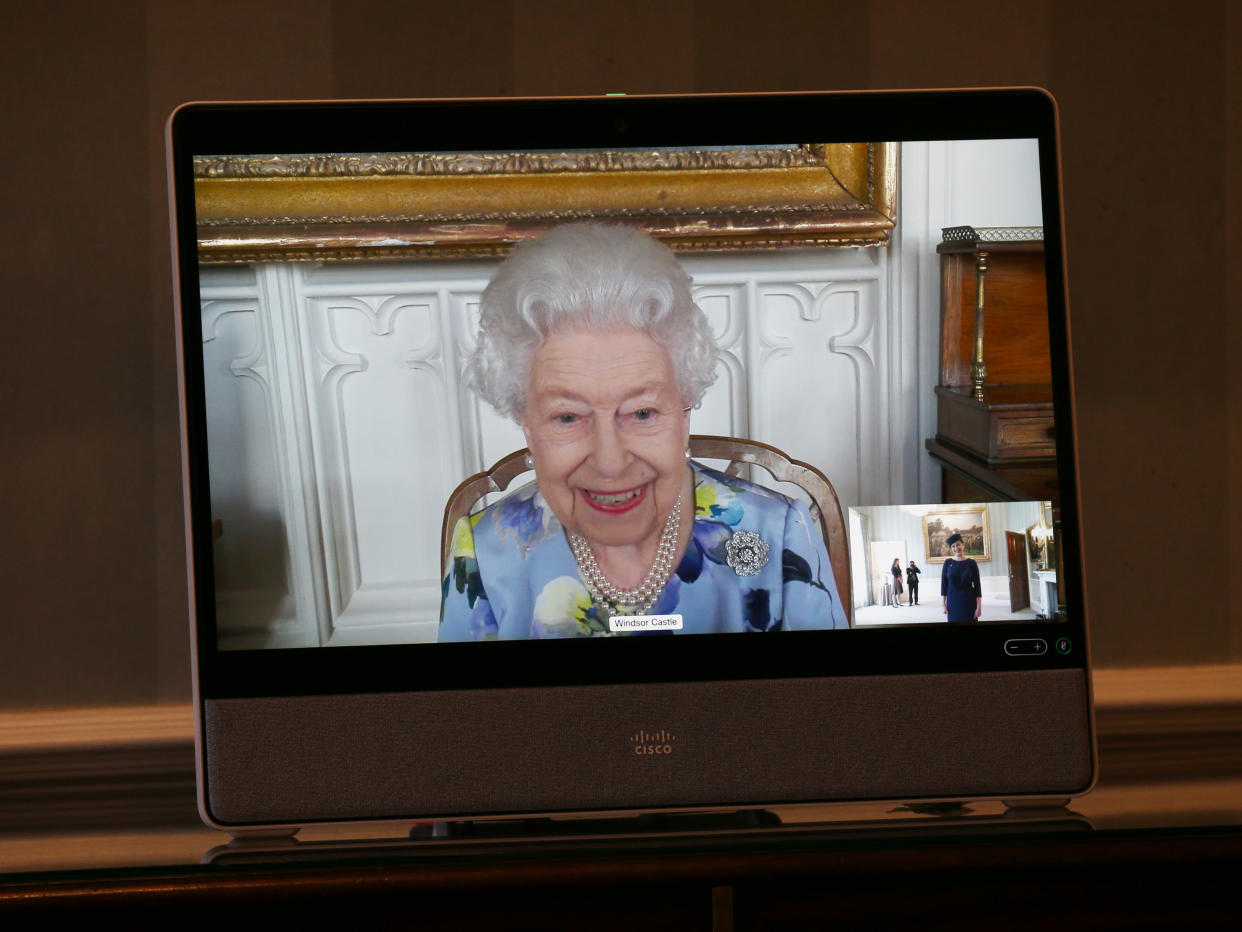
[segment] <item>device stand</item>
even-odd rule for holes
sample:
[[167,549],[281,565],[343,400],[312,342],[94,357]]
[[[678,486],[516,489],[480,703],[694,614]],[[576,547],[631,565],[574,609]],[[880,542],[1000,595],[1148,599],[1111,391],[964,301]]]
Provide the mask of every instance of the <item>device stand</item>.
[[782,825],[782,819],[773,811],[762,809],[747,809],[739,811],[699,813],[649,813],[630,817],[569,819],[538,818],[489,821],[460,821],[438,822],[416,825],[410,831],[411,839],[483,839],[618,835],[641,835],[696,832],[722,832],[761,828],[773,828]]

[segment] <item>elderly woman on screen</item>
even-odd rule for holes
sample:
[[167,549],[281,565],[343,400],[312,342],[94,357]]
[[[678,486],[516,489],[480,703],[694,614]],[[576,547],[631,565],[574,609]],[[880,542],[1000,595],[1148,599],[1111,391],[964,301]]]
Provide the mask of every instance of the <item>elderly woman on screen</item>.
[[689,461],[689,414],[715,378],[716,348],[706,317],[691,299],[689,279],[667,247],[625,226],[568,224],[514,250],[482,294],[480,332],[468,372],[476,392],[523,428],[536,481],[456,524],[446,570],[439,635],[440,641],[588,636],[661,632],[697,633],[845,627],[847,623],[820,531],[803,504]]

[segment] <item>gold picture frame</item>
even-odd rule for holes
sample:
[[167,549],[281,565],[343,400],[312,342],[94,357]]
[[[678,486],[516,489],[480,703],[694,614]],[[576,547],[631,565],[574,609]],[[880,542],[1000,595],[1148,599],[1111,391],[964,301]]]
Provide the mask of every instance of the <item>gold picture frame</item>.
[[962,533],[965,546],[965,556],[980,562],[990,561],[990,528],[988,507],[984,504],[941,509],[923,515],[922,521],[924,549],[928,563],[943,563],[952,556],[943,542],[954,533]]
[[557,224],[590,218],[637,225],[680,251],[717,251],[790,246],[886,246],[896,222],[898,143],[830,143],[723,148],[509,153],[224,156],[194,158],[195,199],[200,261],[207,264],[294,261],[494,257]]
[[1032,571],[1057,571],[1056,533],[1054,527],[1051,502],[1042,502],[1040,519],[1025,530]]
[[1027,548],[1028,563],[1032,572],[1046,570],[1048,566],[1048,543],[1050,539],[1050,530],[1041,522],[1036,522],[1026,528],[1025,533]]

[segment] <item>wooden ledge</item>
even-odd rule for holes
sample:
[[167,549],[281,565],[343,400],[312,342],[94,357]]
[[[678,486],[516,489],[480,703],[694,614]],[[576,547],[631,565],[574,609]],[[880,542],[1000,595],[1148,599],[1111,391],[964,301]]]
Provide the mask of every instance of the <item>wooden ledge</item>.
[[[0,712],[0,822],[12,831],[133,825],[191,825],[196,823],[192,706],[188,704]],[[1093,677],[1102,783],[1119,784],[1242,778],[1242,665],[1096,670]]]

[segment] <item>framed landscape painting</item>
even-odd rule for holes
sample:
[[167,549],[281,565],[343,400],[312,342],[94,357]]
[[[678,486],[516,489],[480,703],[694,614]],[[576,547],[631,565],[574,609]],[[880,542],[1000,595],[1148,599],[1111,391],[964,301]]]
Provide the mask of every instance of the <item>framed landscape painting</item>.
[[929,512],[922,519],[925,552],[929,563],[942,563],[952,555],[945,541],[955,533],[961,533],[965,549],[965,556],[981,562],[990,560],[990,534],[987,507],[982,504]]

